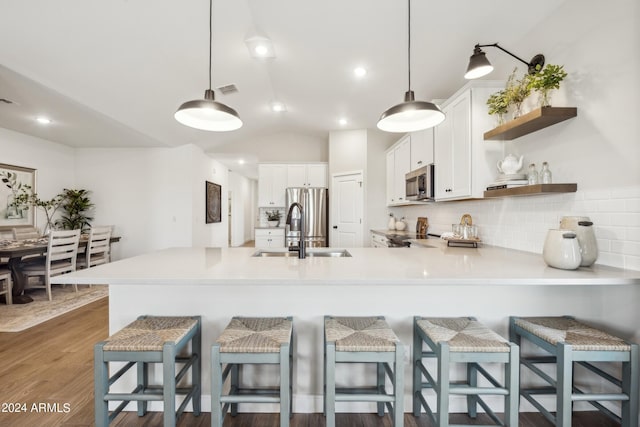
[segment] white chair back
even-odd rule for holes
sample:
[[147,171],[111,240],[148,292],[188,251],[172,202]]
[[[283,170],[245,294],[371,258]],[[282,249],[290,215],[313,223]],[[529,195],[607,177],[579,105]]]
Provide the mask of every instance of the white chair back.
[[33,227],[22,227],[18,228],[12,228],[13,236],[14,240],[37,239],[41,237],[39,232],[37,228]]
[[61,274],[76,271],[76,260],[78,249],[80,234],[80,230],[55,230],[50,232],[46,260],[46,275],[50,277]]
[[86,249],[86,267],[88,268],[110,262],[110,241],[112,230],[111,226],[95,226],[90,229],[89,240]]

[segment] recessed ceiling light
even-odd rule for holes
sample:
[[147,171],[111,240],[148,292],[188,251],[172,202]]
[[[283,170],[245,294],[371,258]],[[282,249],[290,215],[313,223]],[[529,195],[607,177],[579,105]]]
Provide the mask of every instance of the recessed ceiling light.
[[245,160],[243,159],[239,159],[238,162],[238,164],[242,165],[245,164]]
[[364,77],[367,73],[367,70],[363,67],[358,67],[353,70],[355,76],[359,78],[360,78]]
[[343,126],[347,124],[348,122],[346,118],[342,118],[338,120],[339,124]]
[[247,46],[252,57],[260,59],[265,58],[275,58],[275,50],[274,46],[272,42],[269,38],[262,36],[257,35],[244,40]]
[[49,124],[52,122],[49,118],[42,116],[36,118],[36,121],[41,124]]
[[283,102],[277,101],[272,101],[270,104],[271,110],[274,112],[285,112],[287,111],[286,106]]

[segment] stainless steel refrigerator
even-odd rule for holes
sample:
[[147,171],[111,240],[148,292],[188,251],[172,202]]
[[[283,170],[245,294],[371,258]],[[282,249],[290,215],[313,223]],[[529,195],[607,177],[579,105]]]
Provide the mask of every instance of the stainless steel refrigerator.
[[[286,210],[285,215],[289,210],[291,205],[296,202],[303,206],[305,234],[304,239],[307,247],[328,247],[328,189],[319,187],[292,187],[286,189]],[[285,242],[287,247],[297,245],[300,239],[300,214],[297,208],[292,211],[292,220],[290,225],[286,225],[285,234],[286,237]]]

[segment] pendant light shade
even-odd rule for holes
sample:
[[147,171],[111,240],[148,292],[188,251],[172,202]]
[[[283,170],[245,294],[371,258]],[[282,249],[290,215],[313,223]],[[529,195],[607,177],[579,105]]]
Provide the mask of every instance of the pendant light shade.
[[411,89],[411,0],[408,0],[408,89],[405,95],[404,102],[393,106],[382,113],[377,125],[379,129],[389,132],[397,132],[401,133],[421,130],[433,127],[439,124],[445,119],[445,115],[434,103],[423,101],[415,101],[414,93]]
[[384,131],[391,132],[411,132],[426,129],[440,124],[445,118],[444,113],[434,104],[430,102],[420,101],[415,101],[413,91],[409,91],[405,93],[405,101],[390,108],[382,114],[377,124],[378,128]]
[[176,112],[174,116],[177,121],[187,126],[201,130],[212,131],[232,131],[240,128],[243,124],[236,111],[224,104],[214,101],[214,90],[206,89],[204,99],[198,100],[188,101],[182,104]]
[[224,104],[215,101],[215,97],[214,92],[211,88],[212,50],[212,4],[213,0],[210,0],[209,23],[209,87],[205,92],[204,99],[188,101],[181,105],[174,115],[175,119],[182,124],[197,129],[209,131],[232,131],[240,128],[243,124],[237,112],[233,109]]

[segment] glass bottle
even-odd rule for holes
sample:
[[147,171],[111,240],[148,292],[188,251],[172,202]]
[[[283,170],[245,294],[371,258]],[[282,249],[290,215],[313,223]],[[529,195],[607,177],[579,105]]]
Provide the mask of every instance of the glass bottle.
[[535,167],[535,163],[531,163],[529,166],[528,180],[528,184],[530,185],[534,185],[539,183],[538,176],[538,172],[537,172]]
[[551,184],[552,182],[552,175],[547,162],[543,162],[542,167],[540,174],[540,182],[543,184]]

